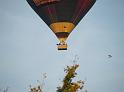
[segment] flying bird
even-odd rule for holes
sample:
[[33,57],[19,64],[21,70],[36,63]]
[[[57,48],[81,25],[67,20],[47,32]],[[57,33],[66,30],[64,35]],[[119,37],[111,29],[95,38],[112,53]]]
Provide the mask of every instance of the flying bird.
[[112,54],[111,56],[109,53],[108,58],[112,58]]

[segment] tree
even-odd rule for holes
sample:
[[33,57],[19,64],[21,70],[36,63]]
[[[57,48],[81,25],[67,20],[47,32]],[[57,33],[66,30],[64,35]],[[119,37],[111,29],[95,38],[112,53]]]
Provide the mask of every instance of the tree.
[[[57,87],[57,91],[55,92],[76,92],[80,90],[82,90],[82,89],[84,86],[84,81],[80,80],[75,82],[73,80],[74,77],[76,77],[77,73],[75,72],[76,70],[79,66],[79,64],[75,64],[71,66],[67,66],[64,70],[65,74],[66,72],[64,79],[63,78],[63,82],[62,86]],[[41,82],[37,81],[40,83],[42,83],[36,86],[30,86],[30,92],[43,92],[44,80],[47,76],[46,75],[45,73],[43,76],[43,81]]]
[[58,87],[57,88],[57,92],[76,92],[80,89],[81,91],[82,87],[83,89],[84,83],[82,80],[75,82],[72,81],[72,79],[78,74],[75,72],[76,70],[79,66],[78,64],[74,64],[73,66],[68,66],[63,70],[67,73],[66,74],[63,80],[63,85]]
[[43,92],[43,86],[45,85],[44,81],[47,77],[45,72],[43,75],[42,81],[41,83],[38,79],[37,82],[40,83],[36,86],[31,86],[30,84],[30,91],[28,92]]

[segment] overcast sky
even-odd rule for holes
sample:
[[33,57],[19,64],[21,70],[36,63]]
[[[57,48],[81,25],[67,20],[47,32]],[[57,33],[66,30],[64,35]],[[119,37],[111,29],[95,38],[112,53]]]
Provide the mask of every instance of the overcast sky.
[[[47,78],[45,86],[45,92],[55,92],[57,87],[60,83],[64,76],[64,67],[67,65],[71,65],[75,55],[78,55],[79,58],[78,63],[80,64],[80,68],[77,70],[78,76],[78,80],[83,79],[81,80],[86,80],[85,88],[90,92],[124,92],[124,0],[98,0],[93,7],[73,31],[69,37],[67,41],[68,45],[68,51],[58,51],[56,45],[58,41],[56,37],[48,27],[30,7],[26,1],[27,0],[1,0],[0,3],[0,90],[8,86],[9,88],[9,92],[28,92],[29,86],[31,84],[36,84],[36,80],[41,80],[42,73],[47,73],[48,78]],[[109,53],[113,58],[108,58]]]

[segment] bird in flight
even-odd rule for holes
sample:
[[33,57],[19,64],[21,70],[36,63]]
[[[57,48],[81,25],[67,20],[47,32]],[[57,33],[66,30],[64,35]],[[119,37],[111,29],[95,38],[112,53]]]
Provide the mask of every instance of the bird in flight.
[[108,55],[108,58],[112,58],[112,55]]

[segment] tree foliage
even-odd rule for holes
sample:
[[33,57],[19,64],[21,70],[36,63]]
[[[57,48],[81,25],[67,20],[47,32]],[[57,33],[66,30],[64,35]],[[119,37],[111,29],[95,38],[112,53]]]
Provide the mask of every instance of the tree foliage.
[[33,87],[30,88],[30,92],[43,92],[40,85],[37,85],[39,86]]
[[75,72],[76,70],[79,66],[80,65],[76,64],[72,66],[67,66],[66,69],[63,70],[67,73],[66,74],[63,80],[63,85],[60,87],[61,86],[57,87],[57,92],[76,92],[80,89],[81,90],[83,88],[84,82],[80,80],[81,81],[73,82],[72,79],[78,74]]
[[[63,81],[63,85],[58,87],[57,86],[57,91],[55,92],[76,92],[82,89],[84,85],[84,81],[80,80],[75,82],[73,80],[74,76],[75,78],[77,74],[76,71],[76,69],[80,66],[77,64],[75,64],[71,66],[68,66],[64,69],[65,73],[66,73],[64,78]],[[30,91],[28,92],[43,92],[43,86],[44,84],[42,80],[42,83],[40,85],[34,86],[30,86]],[[44,75],[43,80],[46,78],[46,75]]]
[[30,84],[30,91],[28,92],[43,92],[43,86],[45,85],[44,81],[47,77],[45,72],[43,75],[42,81],[41,83],[38,79],[37,81],[39,84],[35,86],[31,86]]

